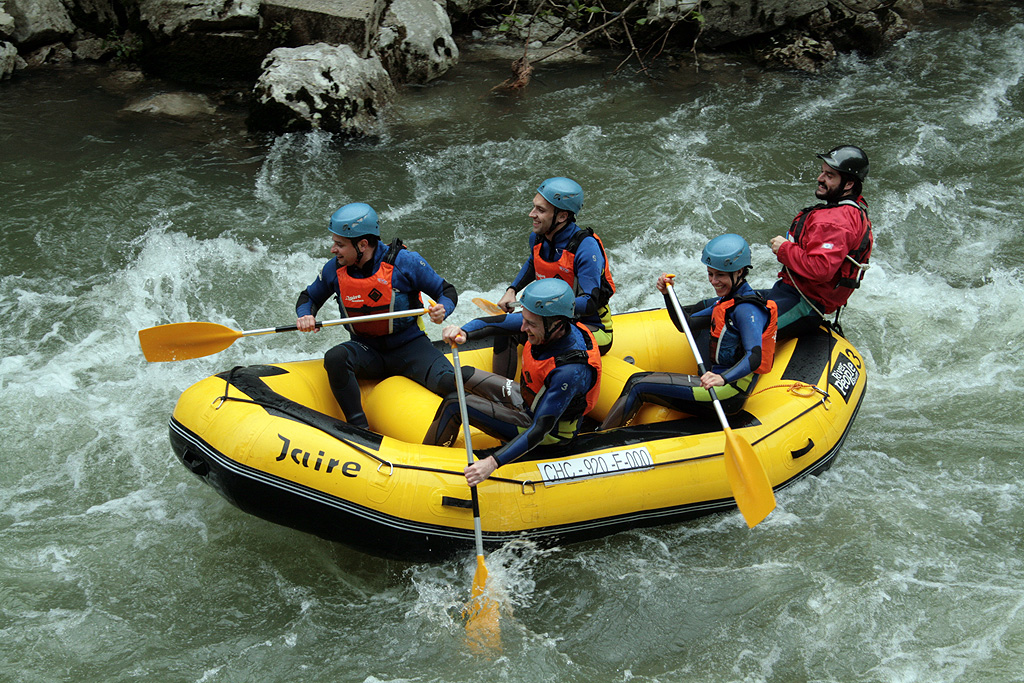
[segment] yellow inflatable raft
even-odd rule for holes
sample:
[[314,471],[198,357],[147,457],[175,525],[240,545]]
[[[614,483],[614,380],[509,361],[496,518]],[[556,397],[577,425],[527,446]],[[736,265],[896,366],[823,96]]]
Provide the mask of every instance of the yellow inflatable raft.
[[[462,473],[467,458],[463,441],[447,448],[420,444],[441,399],[408,379],[399,376],[361,386],[371,432],[344,424],[319,359],[235,368],[200,381],[181,394],[170,423],[170,442],[181,461],[242,511],[380,556],[420,561],[471,548],[474,538],[470,493]],[[522,537],[546,544],[580,541],[636,527],[672,523],[735,507],[724,464],[725,439],[718,420],[693,417],[647,404],[630,426],[603,432],[584,431],[567,447],[540,449],[533,458],[504,466],[478,488],[484,541],[491,546]],[[759,378],[742,412],[729,418],[733,432],[750,443],[776,491],[830,467],[852,424],[865,391],[866,375],[862,356],[843,336],[823,328],[817,333],[779,344],[772,372]],[[695,373],[697,368],[684,336],[674,328],[665,309],[615,315],[615,340],[604,366],[600,400],[590,416],[600,422],[632,373],[648,370]],[[459,354],[463,364],[490,369],[491,349],[465,347]],[[471,437],[478,456],[500,444],[475,430]]]

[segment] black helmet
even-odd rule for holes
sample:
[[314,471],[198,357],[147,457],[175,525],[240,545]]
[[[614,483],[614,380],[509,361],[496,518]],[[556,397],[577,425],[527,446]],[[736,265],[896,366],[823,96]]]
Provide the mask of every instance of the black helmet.
[[861,148],[850,145],[843,145],[834,148],[827,153],[815,155],[826,164],[835,170],[843,174],[851,175],[861,181],[865,180],[868,174],[869,164],[867,155]]

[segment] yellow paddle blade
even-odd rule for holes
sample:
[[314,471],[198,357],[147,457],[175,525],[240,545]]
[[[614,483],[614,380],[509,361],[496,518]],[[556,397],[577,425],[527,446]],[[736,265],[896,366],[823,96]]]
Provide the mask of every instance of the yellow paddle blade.
[[202,357],[224,350],[240,337],[241,333],[225,326],[208,322],[183,322],[157,326],[140,330],[138,334],[143,353],[147,361],[152,362],[174,361]]
[[750,529],[762,521],[776,506],[774,494],[763,464],[758,458],[750,444],[743,438],[734,434],[731,429],[726,429],[725,461],[728,479],[738,507]]
[[492,315],[502,315],[506,313],[494,303],[482,298],[477,297],[472,299],[472,302],[483,311]]
[[478,555],[470,602],[466,606],[462,614],[466,617],[466,642],[473,654],[488,654],[500,651],[501,645],[498,602],[486,594],[485,587],[487,579],[487,571],[482,554]]

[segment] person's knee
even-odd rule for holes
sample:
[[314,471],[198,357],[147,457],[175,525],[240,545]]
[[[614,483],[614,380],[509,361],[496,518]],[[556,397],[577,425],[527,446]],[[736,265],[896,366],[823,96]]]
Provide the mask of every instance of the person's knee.
[[[424,385],[434,393],[443,396],[456,392],[456,387],[454,367],[442,356],[430,368],[424,381]],[[461,372],[464,383],[472,376],[475,368],[468,366],[461,366]]]
[[349,356],[348,351],[344,344],[340,344],[330,349],[325,353],[324,360],[324,366],[328,373],[347,370]]
[[640,394],[640,389],[639,388],[649,377],[653,373],[645,372],[633,374],[625,383],[621,392],[620,393],[620,397],[625,397],[631,394]]

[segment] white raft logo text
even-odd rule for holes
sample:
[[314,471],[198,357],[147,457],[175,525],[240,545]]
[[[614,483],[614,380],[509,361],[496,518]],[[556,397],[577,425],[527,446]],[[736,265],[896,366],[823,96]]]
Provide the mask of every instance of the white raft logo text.
[[859,380],[860,372],[854,361],[844,355],[840,355],[829,377],[829,383],[836,388],[847,404],[853,390],[856,386]]

